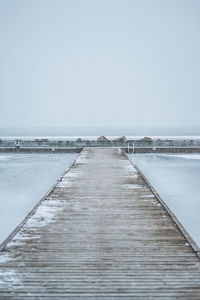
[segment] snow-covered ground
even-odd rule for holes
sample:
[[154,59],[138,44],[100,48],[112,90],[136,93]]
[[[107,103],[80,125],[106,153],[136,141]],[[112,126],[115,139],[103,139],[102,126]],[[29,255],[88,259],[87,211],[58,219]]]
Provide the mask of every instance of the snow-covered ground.
[[77,156],[77,154],[0,154],[0,244],[23,219],[33,207],[44,195],[56,181],[61,174],[68,168]]
[[194,154],[183,155],[163,154],[130,154],[129,157],[140,169],[173,212],[199,246],[200,246],[200,155]]

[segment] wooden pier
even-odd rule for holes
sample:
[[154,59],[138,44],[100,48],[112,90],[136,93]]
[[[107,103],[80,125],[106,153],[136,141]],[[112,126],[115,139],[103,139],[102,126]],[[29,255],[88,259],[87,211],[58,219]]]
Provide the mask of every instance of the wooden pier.
[[50,192],[29,215],[2,246],[3,250],[0,256],[0,299],[70,299],[93,300],[130,299],[145,300],[200,299],[200,260],[198,254],[198,248],[170,215],[170,213],[162,203],[139,172],[133,166],[124,153],[116,149],[106,149],[90,148],[83,150],[74,164],[61,178]]

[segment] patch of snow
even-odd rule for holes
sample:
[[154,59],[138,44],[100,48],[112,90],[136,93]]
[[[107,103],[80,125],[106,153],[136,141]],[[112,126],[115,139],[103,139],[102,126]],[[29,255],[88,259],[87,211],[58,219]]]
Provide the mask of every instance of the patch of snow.
[[189,159],[200,160],[200,154],[189,154],[187,155],[183,154],[185,155],[179,154],[181,155],[173,155],[173,157],[184,158],[185,159]]
[[127,165],[126,163],[125,169],[128,170],[135,172],[137,172],[137,171],[133,165],[134,164],[129,163],[131,162],[129,160]]
[[47,199],[44,201],[46,206],[47,206],[62,207],[63,205],[63,200],[53,199]]
[[18,246],[22,245],[28,240],[38,239],[41,237],[38,235],[34,235],[30,236],[26,234],[22,231],[21,231],[17,233],[12,240],[8,243],[7,247]]
[[129,176],[130,177],[134,179],[137,179],[138,177],[138,173],[134,166],[130,163],[125,166],[125,170],[129,171],[127,172]]
[[12,259],[9,254],[4,252],[0,252],[0,264],[5,263],[12,260]]
[[0,155],[0,161],[7,161],[11,159],[13,157],[9,156],[6,156]]
[[142,198],[154,198],[154,195],[153,194],[150,194],[146,195],[141,195]]
[[15,283],[19,284],[20,280],[17,278],[16,273],[12,270],[8,271],[0,270],[0,283],[5,285],[7,289],[8,285],[10,289],[11,287],[12,289],[12,284],[17,284]]
[[62,182],[57,185],[58,188],[62,188],[71,187],[71,183],[69,181],[65,183]]
[[72,170],[74,171],[71,170],[65,174],[62,178],[62,180],[64,180],[70,178],[76,178],[81,174],[83,173],[76,171]]
[[131,178],[137,179],[138,178],[138,174],[135,174],[131,175]]
[[142,185],[132,184],[125,184],[124,187],[130,189],[140,189],[144,187]]
[[76,162],[78,163],[76,164],[84,164],[88,163],[88,159],[85,157],[81,157],[79,158],[78,158]]
[[30,236],[24,233],[24,232],[20,232],[16,234],[14,239],[17,240],[24,240],[22,241],[36,239],[40,238],[40,236]]
[[78,164],[84,164],[88,163],[88,158],[87,160],[88,156],[88,152],[86,149],[84,152],[83,150],[77,159],[76,162]]
[[[37,208],[36,212],[32,215],[25,225],[24,228],[29,227],[34,228],[32,227],[36,227],[36,228],[48,225],[50,223],[55,221],[54,219],[57,213],[58,214],[62,209],[62,207],[57,205],[54,205],[53,201],[51,200],[44,200],[41,205]],[[56,204],[56,200],[55,203]],[[52,202],[49,202],[50,201]]]
[[118,153],[121,154],[122,152],[121,148],[118,148]]
[[55,186],[58,187],[62,188],[65,187],[70,187],[75,180],[73,179],[75,179],[81,175],[82,174],[81,172],[71,171],[71,170],[65,174],[62,178],[61,181]]

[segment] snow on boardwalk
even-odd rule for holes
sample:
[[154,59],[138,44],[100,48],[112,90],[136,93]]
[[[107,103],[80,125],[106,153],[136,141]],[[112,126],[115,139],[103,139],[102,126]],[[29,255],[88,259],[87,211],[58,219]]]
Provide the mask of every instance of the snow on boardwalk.
[[91,148],[83,151],[73,166],[41,204],[35,212],[7,246],[0,256],[0,299],[107,299],[147,299],[189,299],[200,299],[200,261],[169,216],[152,193],[149,188],[124,154],[115,149],[97,149]]

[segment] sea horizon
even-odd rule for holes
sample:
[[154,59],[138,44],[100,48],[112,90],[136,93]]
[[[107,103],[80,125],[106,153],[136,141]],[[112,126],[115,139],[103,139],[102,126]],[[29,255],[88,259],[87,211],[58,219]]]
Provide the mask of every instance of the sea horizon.
[[176,126],[172,127],[155,127],[151,126],[131,127],[126,126],[122,127],[113,126],[107,127],[103,126],[95,127],[84,127],[79,126],[75,127],[15,127],[0,127],[0,139],[14,139],[18,138],[25,139],[45,138],[54,139],[66,139],[73,140],[77,138],[91,139],[95,139],[99,136],[103,135],[111,139],[121,136],[126,136],[127,139],[140,138],[147,136],[154,138],[158,138],[162,137],[168,139],[172,138],[177,139],[200,139],[200,127],[196,126],[180,127]]

